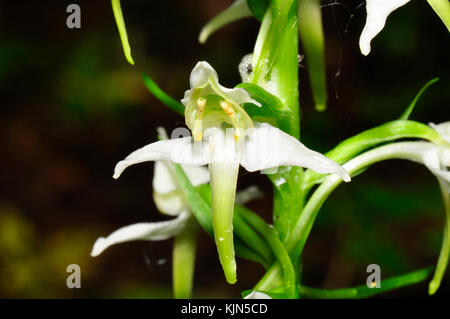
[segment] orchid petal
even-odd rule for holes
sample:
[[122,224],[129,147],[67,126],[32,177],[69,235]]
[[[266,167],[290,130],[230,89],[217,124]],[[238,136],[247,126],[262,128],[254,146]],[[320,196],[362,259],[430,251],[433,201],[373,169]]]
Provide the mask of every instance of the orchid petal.
[[442,137],[444,139],[448,142],[450,143],[450,121],[449,121],[438,124],[430,123],[429,122],[429,126],[430,126],[438,132]]
[[411,0],[366,0],[366,6],[367,16],[366,23],[361,35],[359,43],[361,51],[363,55],[369,55],[371,48],[370,44],[372,40],[383,28],[385,26],[386,20],[389,14],[401,6],[403,6]]
[[440,149],[436,147],[422,153],[422,159],[424,164],[439,180],[447,193],[450,193],[450,171],[445,170],[445,166],[447,166],[450,162],[450,150]]
[[199,43],[205,43],[209,36],[216,31],[225,25],[239,19],[252,16],[252,14],[247,4],[247,0],[236,0],[233,4],[223,11],[216,16],[211,20],[203,27],[199,36]]
[[176,235],[185,227],[190,216],[190,212],[183,212],[175,219],[168,221],[149,223],[138,223],[123,227],[115,231],[105,238],[103,237],[98,238],[93,247],[90,255],[93,257],[100,255],[104,250],[113,245],[120,243],[137,240],[158,241],[167,239]]
[[258,199],[264,196],[262,192],[258,187],[253,185],[243,190],[237,192],[235,200],[235,203],[238,204],[243,205],[255,199]]
[[190,90],[186,91],[182,102],[186,107],[192,95],[194,89],[206,87],[208,84],[211,86],[205,94],[215,94],[219,95],[223,98],[239,105],[245,103],[252,103],[258,106],[262,106],[259,103],[251,98],[247,91],[241,88],[237,88],[229,89],[220,85],[217,72],[214,69],[207,61],[199,61],[192,71],[190,77]]
[[178,216],[182,211],[189,210],[189,206],[180,190],[175,191],[163,194],[159,193],[155,191],[153,193],[153,199],[158,211],[166,215],[173,216]]
[[241,164],[246,169],[251,172],[261,170],[282,166],[299,166],[309,168],[319,173],[324,174],[333,173],[339,175],[346,182],[350,181],[350,177],[347,171],[338,164],[319,153],[311,150],[306,147],[295,138],[277,128],[265,123],[255,123],[255,128],[252,130],[248,130],[248,140],[246,140],[245,151]]
[[[117,164],[115,168],[113,178],[117,179],[127,167],[136,164],[149,161],[170,161],[181,164],[200,165],[204,165],[208,163],[208,157],[209,153],[201,150],[205,149],[201,142],[195,145],[191,137],[185,137],[176,139],[159,141],[152,143],[133,152]],[[200,148],[196,149],[196,145]]]
[[[178,215],[181,211],[189,209],[189,207],[176,181],[171,163],[166,161],[157,161],[155,165],[153,181],[153,199],[159,211],[165,214],[174,216]],[[192,185],[197,186],[203,184],[209,183],[209,170],[203,166],[195,166],[182,164],[182,167]]]
[[[160,194],[166,194],[179,189],[176,180],[172,171],[171,162],[158,161],[155,163],[155,167],[153,181],[153,190]],[[182,164],[182,167],[186,174],[189,180],[193,186],[197,186],[209,183],[209,172],[207,168],[203,166],[195,166],[186,164]]]

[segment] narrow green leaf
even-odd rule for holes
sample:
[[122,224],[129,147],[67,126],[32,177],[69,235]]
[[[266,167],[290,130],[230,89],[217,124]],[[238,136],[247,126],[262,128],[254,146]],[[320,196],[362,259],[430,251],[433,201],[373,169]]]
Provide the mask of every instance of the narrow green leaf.
[[337,299],[348,298],[367,298],[379,294],[424,281],[428,277],[431,272],[433,267],[428,267],[402,275],[387,279],[381,281],[381,288],[370,288],[365,285],[349,288],[329,290],[315,288],[304,286],[300,286],[300,295],[307,298]]
[[131,55],[131,49],[129,43],[125,24],[121,7],[120,0],[111,0],[113,12],[118,29],[121,40],[124,53],[125,56],[128,62],[132,65],[134,65],[134,61]]
[[216,16],[205,25],[202,29],[199,36],[199,43],[205,43],[210,35],[222,27],[232,22],[246,17],[250,17],[252,14],[247,4],[247,0],[236,0],[233,4],[223,11]]
[[184,105],[167,94],[147,75],[144,73],[142,73],[142,77],[145,85],[150,92],[151,93],[159,100],[168,107],[179,114],[183,116],[184,116],[184,112],[185,110]]
[[245,89],[251,96],[255,100],[265,107],[271,110],[271,112],[280,113],[284,113],[284,106],[281,100],[260,86],[256,84],[252,83],[241,83],[235,87]]
[[182,168],[179,164],[174,163],[173,166],[178,183],[197,220],[203,229],[213,237],[213,232],[211,212],[211,207],[208,203],[193,186],[190,182]]
[[401,120],[407,120],[414,109],[417,102],[421,96],[428,88],[430,86],[435,83],[439,81],[439,78],[434,78],[427,82],[420,90],[412,101],[408,107],[404,112],[399,118]]
[[249,8],[257,20],[262,21],[263,17],[269,6],[270,2],[270,0],[247,0],[247,4]]
[[450,32],[450,2],[447,0],[428,0],[428,2],[435,12],[440,18]]
[[235,238],[234,240],[236,255],[237,255],[241,258],[249,260],[257,263],[261,265],[266,269],[270,268],[271,263],[256,253],[238,238]]
[[316,0],[305,0],[299,2],[298,12],[299,18],[299,27],[300,37],[303,45],[309,72],[309,74],[315,105],[317,111],[324,111],[326,108],[327,96],[326,83],[325,60],[324,37],[322,23],[322,18],[320,5],[320,1]]
[[254,121],[261,122],[265,122],[277,127],[285,131],[288,130],[290,121],[294,115],[288,109],[284,107],[281,100],[258,85],[253,83],[242,83],[236,86],[236,87],[245,89],[253,99],[261,104],[261,107],[255,105],[251,103],[244,104],[244,109]]
[[344,163],[359,153],[375,146],[381,143],[395,140],[403,138],[418,138],[428,140],[438,144],[443,138],[433,129],[427,125],[418,122],[406,120],[398,120],[389,122],[369,130],[363,132],[342,142],[332,150],[325,155],[340,164]]
[[[253,250],[267,263],[273,261],[273,255],[270,249],[262,238],[254,231],[252,227],[245,222],[240,215],[240,210],[236,208],[240,206],[235,206],[235,213],[233,216],[233,223],[234,231],[236,234],[237,240],[244,243]],[[205,199],[209,206],[211,205],[211,192],[210,185],[205,184],[196,188],[201,194],[204,199]],[[238,250],[236,247],[236,253]]]
[[[437,144],[441,143],[442,137],[435,130],[428,126],[418,122],[406,120],[396,120],[368,130],[347,139],[340,143],[332,150],[325,154],[329,158],[333,160],[339,164],[343,164],[355,156],[364,151],[374,147],[382,143],[388,142],[404,138],[416,138],[428,140]],[[311,170],[306,170],[304,177],[304,186],[306,189],[310,187],[314,184],[320,182],[323,176]]]
[[291,298],[295,298],[297,295],[297,288],[295,271],[288,253],[287,252],[285,247],[280,240],[274,228],[270,226],[261,218],[244,207],[236,205],[236,209],[246,221],[250,224],[264,237],[282,266],[283,270],[283,276],[284,286],[286,287],[286,291]]

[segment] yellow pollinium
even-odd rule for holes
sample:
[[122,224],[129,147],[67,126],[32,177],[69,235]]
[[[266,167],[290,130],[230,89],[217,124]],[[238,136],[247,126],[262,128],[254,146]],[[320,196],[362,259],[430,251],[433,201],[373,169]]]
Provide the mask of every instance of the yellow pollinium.
[[[195,141],[201,141],[203,137],[203,124],[202,124],[206,106],[207,104],[207,99],[204,97],[199,97],[196,102],[196,112],[193,131],[193,136]],[[235,126],[236,112],[232,104],[224,100],[219,102],[220,109],[222,109],[226,116],[229,120],[229,124]],[[235,139],[237,142],[238,136],[237,129],[235,135]]]
[[202,128],[202,123],[203,113],[207,102],[205,98],[202,97],[197,100],[197,117],[195,121],[193,133],[194,139],[196,141],[201,141],[203,136],[202,133],[203,129]]

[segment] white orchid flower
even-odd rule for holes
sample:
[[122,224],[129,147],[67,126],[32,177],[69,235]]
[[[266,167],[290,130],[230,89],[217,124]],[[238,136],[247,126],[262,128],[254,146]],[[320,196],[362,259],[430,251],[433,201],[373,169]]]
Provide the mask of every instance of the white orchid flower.
[[366,0],[366,8],[367,14],[366,23],[359,40],[360,49],[363,55],[369,55],[371,48],[371,42],[374,37],[384,28],[387,18],[391,12],[404,5],[411,0]]
[[307,148],[295,138],[268,124],[262,123],[254,123],[243,109],[242,104],[247,103],[259,104],[252,99],[246,91],[240,88],[228,89],[219,85],[216,71],[207,62],[199,62],[192,71],[190,78],[190,90],[186,91],[182,102],[186,107],[185,115],[187,124],[193,133],[193,137],[186,137],[152,143],[132,153],[116,165],[114,178],[118,178],[128,166],[147,161],[171,161],[176,163],[194,165],[209,165],[211,179],[213,228],[219,256],[227,281],[231,283],[236,282],[236,267],[234,255],[232,223],[239,164],[251,172],[282,166],[297,166],[306,167],[323,174],[333,173],[339,175],[346,181],[350,180],[348,173],[339,165],[321,154]]
[[432,144],[424,147],[422,158],[423,162],[426,166],[438,179],[443,189],[443,191],[447,193],[447,196],[450,192],[450,171],[448,171],[448,167],[450,167],[450,121],[436,125],[436,124],[430,122],[430,126],[436,130],[440,134],[444,141],[440,145]]
[[382,146],[357,157],[343,165],[349,172],[354,172],[357,167],[361,167],[361,163],[366,163],[378,159],[391,159],[396,158],[408,160],[423,164],[437,177],[443,196],[446,211],[444,227],[444,236],[440,254],[433,277],[429,285],[429,294],[434,294],[439,287],[447,266],[450,253],[450,151],[450,121],[437,125],[430,123],[430,126],[436,130],[443,139],[436,143],[423,141],[398,142]]
[[441,136],[443,140],[440,144],[436,144],[429,142],[406,142],[393,144],[394,148],[396,144],[401,148],[405,158],[424,164],[437,178],[442,192],[446,213],[446,219],[444,225],[444,236],[440,254],[434,274],[429,286],[429,294],[431,295],[435,293],[439,287],[445,272],[447,266],[450,253],[450,173],[449,169],[450,165],[450,122],[446,122],[436,125],[430,122],[430,126],[436,130]]
[[[167,215],[176,216],[173,220],[148,223],[138,223],[123,227],[115,231],[106,237],[102,237],[98,238],[93,247],[91,254],[94,257],[100,255],[104,250],[113,245],[125,242],[138,240],[155,241],[165,240],[175,236],[188,227],[193,220],[189,206],[186,201],[173,176],[173,171],[169,162],[158,161],[155,165],[155,171],[153,181],[153,195],[156,206],[160,212]],[[182,165],[183,169],[191,182],[194,186],[209,183],[209,173],[207,168],[203,166],[196,166]]]

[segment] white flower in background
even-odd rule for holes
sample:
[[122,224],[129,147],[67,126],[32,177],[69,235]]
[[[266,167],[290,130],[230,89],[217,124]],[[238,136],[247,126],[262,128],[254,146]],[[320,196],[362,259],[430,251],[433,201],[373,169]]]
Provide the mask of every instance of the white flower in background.
[[[158,241],[167,239],[176,236],[192,222],[190,207],[186,201],[173,176],[173,173],[170,162],[156,161],[153,180],[153,197],[158,210],[162,213],[167,215],[176,216],[173,220],[148,223],[138,223],[123,227],[115,231],[105,238],[103,237],[98,238],[93,247],[91,254],[93,257],[97,256],[110,246],[120,243],[137,240]],[[183,169],[190,181],[194,186],[209,183],[209,173],[207,168],[202,166],[196,166],[182,165]]]
[[431,295],[435,293],[439,287],[447,267],[450,253],[450,173],[449,169],[450,165],[450,122],[447,122],[437,125],[430,123],[430,126],[434,128],[441,136],[443,140],[440,144],[436,144],[429,142],[406,142],[393,144],[403,145],[403,151],[405,154],[405,158],[424,164],[438,179],[442,194],[446,211],[444,226],[444,235],[439,258],[435,270],[434,275],[429,285],[429,294]]
[[233,284],[236,280],[236,267],[234,255],[232,223],[239,164],[251,172],[282,166],[297,166],[306,167],[323,174],[333,173],[339,175],[346,181],[350,180],[348,173],[340,166],[323,155],[309,149],[293,137],[266,123],[254,123],[242,107],[245,102],[260,105],[252,99],[246,91],[240,88],[228,89],[221,86],[218,82],[218,76],[214,69],[206,62],[199,62],[192,71],[190,78],[190,90],[186,91],[182,103],[186,106],[185,115],[187,125],[191,129],[193,136],[155,142],[135,151],[117,164],[114,173],[114,178],[118,177],[128,166],[147,161],[171,161],[177,163],[193,165],[202,165],[209,164],[212,196],[212,214],[215,239],[221,263],[228,281]]
[[361,35],[359,43],[361,51],[363,55],[369,55],[371,48],[371,41],[383,28],[385,26],[386,20],[390,13],[409,2],[411,0],[366,0],[366,8],[367,14],[366,23]]
[[436,130],[440,134],[444,141],[441,145],[437,145],[429,143],[433,146],[424,147],[424,150],[422,158],[423,162],[426,166],[438,179],[443,189],[448,195],[450,192],[450,171],[447,170],[450,166],[450,122],[445,122],[437,125],[430,122],[430,126]]
[[442,139],[436,143],[423,141],[398,142],[385,145],[372,150],[349,161],[343,166],[353,173],[356,167],[360,167],[361,163],[366,163],[376,158],[378,160],[399,158],[412,161],[423,164],[437,177],[442,193],[446,212],[445,216],[443,241],[439,258],[435,270],[434,275],[429,285],[429,294],[431,295],[435,293],[439,287],[447,266],[450,254],[450,152],[450,121],[437,125],[431,123],[430,126],[436,130],[440,135]]

